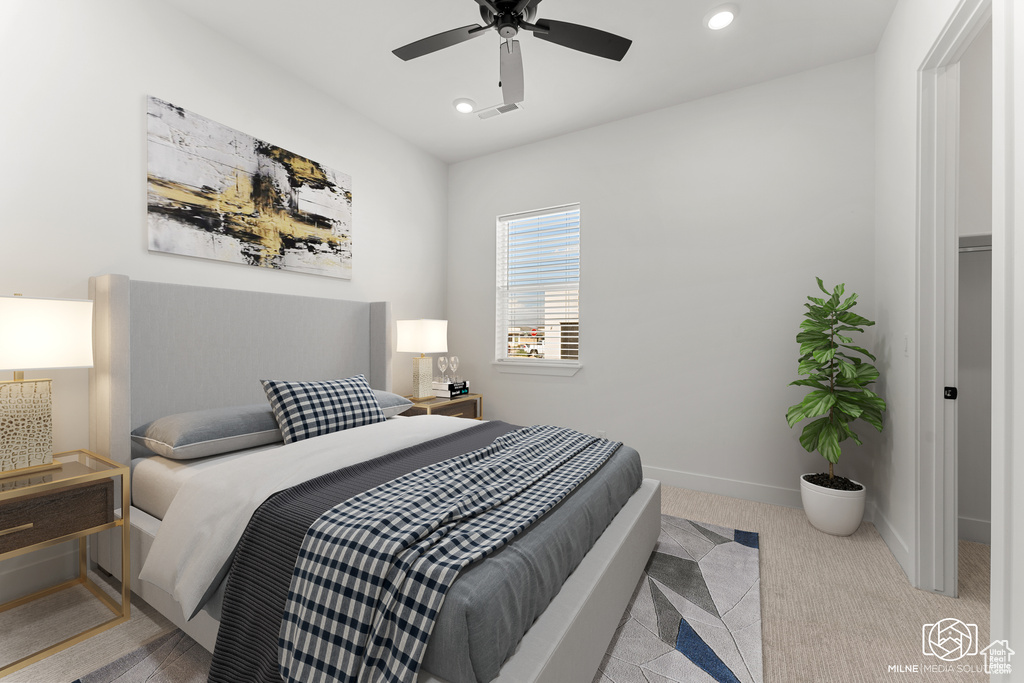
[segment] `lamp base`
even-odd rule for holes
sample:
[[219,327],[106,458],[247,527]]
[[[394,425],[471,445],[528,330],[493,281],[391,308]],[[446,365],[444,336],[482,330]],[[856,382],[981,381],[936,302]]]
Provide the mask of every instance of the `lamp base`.
[[432,373],[433,361],[431,357],[422,356],[413,358],[413,400],[425,400],[433,397],[432,383],[433,379]]
[[0,473],[17,472],[21,474],[24,470],[52,464],[52,408],[50,379],[34,379],[25,381],[0,381]]

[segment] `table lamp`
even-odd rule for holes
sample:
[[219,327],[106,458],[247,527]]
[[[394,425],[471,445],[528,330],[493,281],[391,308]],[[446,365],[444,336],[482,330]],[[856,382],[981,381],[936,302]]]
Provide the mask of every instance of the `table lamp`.
[[447,352],[447,320],[421,319],[417,320],[397,320],[397,352],[417,352],[421,355],[413,360],[413,400],[421,401],[433,398],[432,381],[432,359],[424,355],[428,353],[440,353]]
[[92,300],[76,300],[32,298],[16,295],[0,297],[0,371],[14,370],[14,381],[0,381],[0,478],[60,468],[60,464],[53,464],[51,379],[24,379],[24,370],[92,367]]

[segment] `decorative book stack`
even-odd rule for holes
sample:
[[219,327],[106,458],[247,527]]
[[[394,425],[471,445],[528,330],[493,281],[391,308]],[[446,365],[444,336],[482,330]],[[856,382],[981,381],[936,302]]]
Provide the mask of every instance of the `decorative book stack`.
[[458,382],[433,382],[432,386],[434,397],[449,399],[468,394],[469,390],[469,381],[462,381]]

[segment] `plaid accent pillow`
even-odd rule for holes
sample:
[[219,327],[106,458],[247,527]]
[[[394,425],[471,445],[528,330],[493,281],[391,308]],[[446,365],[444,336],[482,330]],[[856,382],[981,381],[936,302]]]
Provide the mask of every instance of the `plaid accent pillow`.
[[260,380],[281,430],[285,444],[342,430],[383,421],[386,419],[378,401],[363,375],[357,375],[348,379],[311,382]]

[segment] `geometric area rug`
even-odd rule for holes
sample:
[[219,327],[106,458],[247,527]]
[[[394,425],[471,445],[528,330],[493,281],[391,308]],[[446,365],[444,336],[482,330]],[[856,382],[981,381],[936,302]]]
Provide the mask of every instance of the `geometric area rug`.
[[661,683],[678,682],[763,683],[758,534],[662,515],[661,534],[593,683]]

